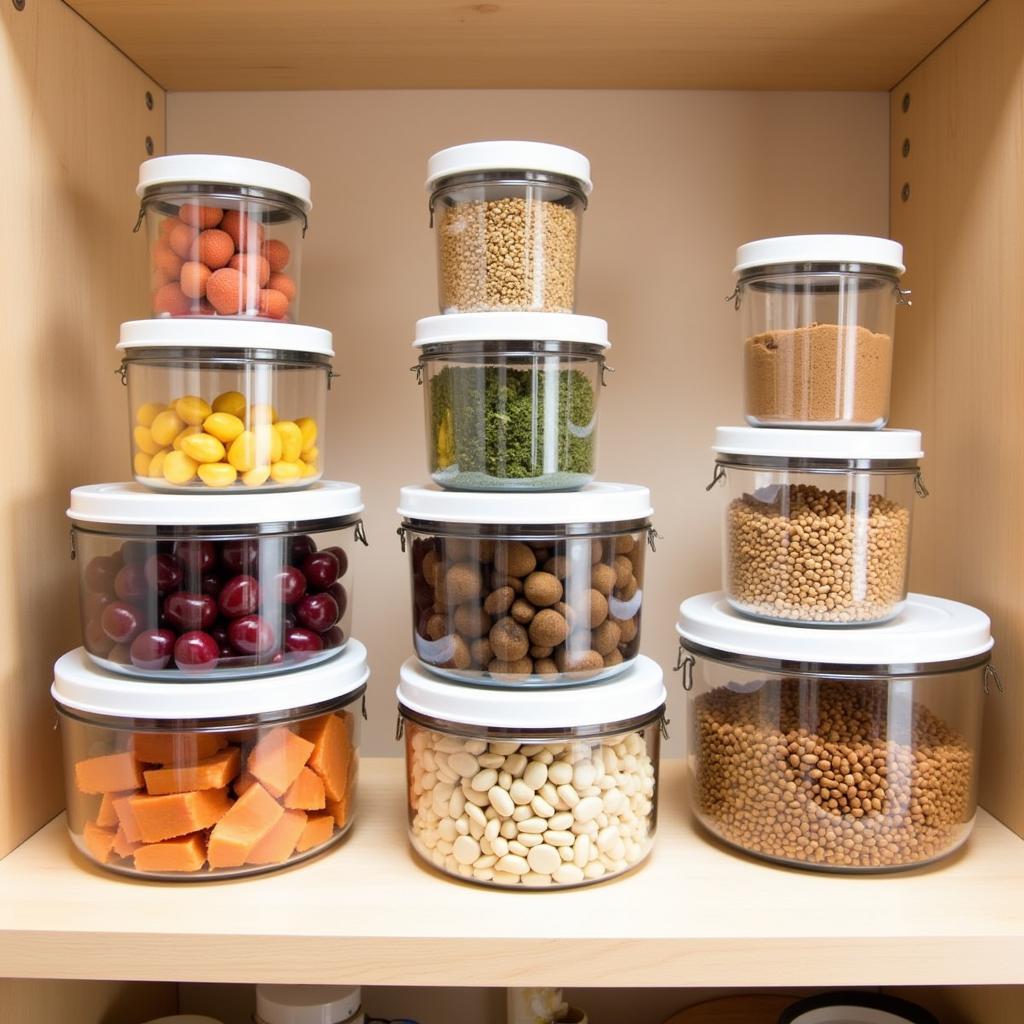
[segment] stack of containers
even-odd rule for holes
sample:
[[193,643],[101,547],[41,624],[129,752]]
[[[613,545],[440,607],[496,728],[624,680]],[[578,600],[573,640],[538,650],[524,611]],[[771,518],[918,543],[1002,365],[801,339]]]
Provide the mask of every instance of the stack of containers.
[[918,431],[887,429],[896,307],[901,303],[902,246],[884,238],[828,235],[767,239],[739,247],[735,303],[743,319],[746,426],[717,429],[715,483],[725,482],[730,492],[723,525],[723,593],[699,595],[682,603],[678,628],[685,687],[689,693],[689,757],[693,808],[704,827],[726,842],[774,862],[836,871],[881,871],[922,865],[954,851],[969,835],[975,815],[982,700],[990,675],[991,626],[984,613],[955,602],[906,593],[914,495],[927,496],[920,477],[921,437]]
[[651,534],[650,492],[640,486],[595,482],[598,401],[609,343],[605,321],[574,313],[581,221],[591,190],[589,161],[563,147],[527,142],[490,142],[457,146],[430,157],[427,186],[437,242],[441,314],[417,323],[418,377],[423,387],[428,461],[433,484],[402,489],[399,512],[411,569],[413,657],[402,667],[397,699],[406,740],[410,841],[422,859],[451,875],[491,886],[553,888],[590,883],[625,872],[647,857],[656,829],[657,772],[665,693],[659,666],[639,654],[646,546]]
[[176,155],[143,163],[138,191],[148,235],[154,318],[122,324],[119,348],[127,389],[133,482],[81,486],[71,493],[72,554],[78,563],[83,646],[57,661],[53,690],[62,730],[69,832],[76,847],[93,861],[119,873],[158,879],[206,879],[268,870],[314,855],[341,839],[354,819],[361,700],[368,677],[366,649],[351,636],[350,551],[362,536],[360,487],[321,479],[332,349],[330,332],[297,324],[300,252],[311,203],[309,181],[292,170],[250,159]]

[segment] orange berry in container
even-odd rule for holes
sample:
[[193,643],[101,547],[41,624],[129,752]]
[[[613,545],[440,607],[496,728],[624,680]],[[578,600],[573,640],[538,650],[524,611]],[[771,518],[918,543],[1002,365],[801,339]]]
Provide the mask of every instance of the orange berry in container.
[[200,229],[206,229],[216,227],[222,220],[224,213],[223,209],[195,204],[180,206],[178,215],[181,221]]
[[284,270],[290,261],[290,250],[287,244],[280,240],[270,239],[263,243],[261,251],[268,261],[272,272],[276,273]]
[[205,296],[207,284],[212,272],[205,263],[193,261],[182,264],[180,278],[180,289],[188,297],[194,299],[200,299]]
[[271,274],[271,270],[268,260],[263,256],[249,252],[234,254],[228,265],[232,268],[237,270],[251,281],[255,280],[260,288],[267,285]]
[[166,238],[180,222],[176,217],[165,217],[159,221],[159,233],[161,237]]
[[289,300],[284,294],[276,290],[267,288],[260,291],[259,298],[259,316],[277,319],[281,319],[286,315],[289,305]]
[[168,314],[173,316],[186,315],[192,312],[192,302],[183,292],[180,286],[175,281],[164,285],[155,292],[153,298],[153,309],[156,314]]
[[219,228],[231,236],[236,248],[240,252],[259,252],[263,239],[263,228],[261,224],[240,211],[230,210],[225,212]]
[[212,270],[220,269],[228,264],[235,252],[235,247],[231,236],[224,231],[217,229],[209,229],[201,232],[196,239],[191,249],[191,259],[203,263]]
[[152,249],[152,261],[153,269],[164,275],[165,280],[173,280],[178,277],[182,264],[182,259],[165,240],[160,240]]
[[219,315],[237,315],[245,310],[245,283],[242,274],[236,269],[225,267],[213,272],[206,284],[206,297]]
[[190,253],[197,234],[196,230],[190,226],[179,222],[170,232],[167,237],[171,250],[184,260],[190,258]]
[[275,290],[281,293],[291,302],[295,297],[297,290],[295,283],[287,274],[281,273],[271,273],[266,285],[267,288]]

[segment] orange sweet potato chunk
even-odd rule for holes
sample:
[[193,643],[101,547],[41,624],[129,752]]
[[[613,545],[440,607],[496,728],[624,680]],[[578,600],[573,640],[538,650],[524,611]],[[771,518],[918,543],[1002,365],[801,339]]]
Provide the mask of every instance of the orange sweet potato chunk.
[[133,793],[113,800],[113,806],[119,822],[119,830],[123,832],[128,843],[135,844],[140,843],[142,838],[139,826],[132,809],[131,800],[133,796],[138,795]]
[[140,846],[134,853],[134,865],[138,870],[148,872],[196,872],[204,866],[206,859],[206,850],[203,836],[197,833],[172,839],[154,844]]
[[314,749],[313,743],[292,732],[286,726],[281,726],[264,735],[252,750],[247,761],[246,770],[268,788],[282,794],[288,789],[302,770]]
[[285,811],[261,784],[255,783],[235,802],[213,829],[208,846],[208,856],[211,868],[237,867],[244,864],[254,848],[277,823]]
[[278,821],[270,830],[251,850],[246,860],[247,864],[260,865],[282,863],[292,856],[300,836],[305,829],[307,818],[305,810],[285,810]]
[[141,839],[145,844],[153,844],[206,829],[221,820],[232,805],[225,789],[217,789],[156,796],[138,795],[129,798],[128,803],[136,821]]
[[314,848],[327,841],[333,834],[335,821],[331,813],[310,814],[296,844],[295,853],[301,853]]
[[88,851],[93,858],[102,864],[107,862],[114,845],[117,832],[111,828],[104,828],[99,826],[94,822],[87,822],[84,827],[83,834],[83,841]]
[[142,777],[139,765],[135,761],[130,752],[123,752],[115,754],[104,755],[79,761],[75,766],[76,785],[81,792],[89,794],[101,794],[136,789],[142,787]]
[[96,817],[96,824],[103,828],[117,828],[119,824],[119,819],[114,806],[115,801],[135,794],[134,789],[121,792],[104,793]]
[[240,752],[238,747],[229,746],[216,754],[192,764],[144,770],[144,775],[147,792],[151,795],[160,795],[192,791],[225,788],[240,772]]
[[123,859],[131,857],[137,849],[143,845],[139,842],[131,842],[127,837],[124,828],[119,826],[116,833],[112,849],[117,856]]
[[284,807],[291,809],[314,810],[323,810],[326,805],[326,799],[324,783],[318,775],[309,768],[304,766],[295,780],[284,795]]
[[349,791],[347,790],[343,795],[341,800],[335,801],[328,801],[326,805],[326,809],[332,816],[339,829],[343,829],[349,823]]
[[222,735],[215,733],[135,733],[132,738],[132,747],[136,761],[163,765],[186,764],[193,764],[197,761],[210,757],[228,745],[226,740]]
[[314,744],[308,763],[310,768],[320,776],[324,783],[327,799],[335,801],[342,799],[348,787],[348,774],[352,753],[352,745],[347,722],[347,713],[326,715],[303,724],[303,735]]

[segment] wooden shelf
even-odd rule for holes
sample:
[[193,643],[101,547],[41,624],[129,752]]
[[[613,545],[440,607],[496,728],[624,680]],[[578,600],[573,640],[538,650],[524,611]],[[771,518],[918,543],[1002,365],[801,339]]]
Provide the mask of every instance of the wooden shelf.
[[854,3],[795,0],[753,3],[748,0],[503,0],[492,3],[467,3],[461,0],[348,0],[344,2],[248,0],[67,0],[71,6],[168,90],[257,90],[382,88],[677,88],[889,90],[980,5],[978,0],[858,0]]
[[178,885],[132,882],[92,868],[69,846],[61,818],[52,822],[0,864],[0,977],[22,977],[428,985],[711,986],[1019,984],[1024,953],[1024,842],[983,812],[970,845],[943,866],[907,874],[869,877],[829,876],[768,866],[713,845],[691,828],[683,795],[683,761],[664,764],[659,840],[651,860],[634,875],[602,886],[558,893],[502,892],[455,883],[421,866],[408,850],[405,833],[403,764],[397,758],[364,761],[357,826],[342,846],[303,866],[250,880]]

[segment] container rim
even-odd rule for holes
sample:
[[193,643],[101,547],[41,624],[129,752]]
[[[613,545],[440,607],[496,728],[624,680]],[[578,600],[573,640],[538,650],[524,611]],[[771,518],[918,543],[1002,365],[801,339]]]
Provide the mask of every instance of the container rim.
[[763,238],[738,246],[734,274],[741,274],[756,268],[769,268],[777,265],[808,264],[864,264],[889,269],[899,276],[905,272],[902,244],[883,237],[849,234],[808,234]]
[[593,191],[589,159],[581,153],[560,145],[533,141],[498,140],[473,142],[446,148],[434,153],[428,160],[425,189],[432,192],[442,180],[457,175],[478,171],[532,171],[556,174],[576,180],[587,197]]
[[608,338],[607,321],[597,317],[571,313],[529,312],[482,312],[478,313],[452,313],[435,315],[417,320],[412,347],[419,349],[429,345],[443,345],[468,342],[503,341],[573,342],[608,349],[611,344]]
[[120,327],[120,340],[116,347],[128,359],[132,350],[166,348],[268,350],[334,357],[332,332],[322,328],[260,319],[210,316],[191,317],[161,317],[123,322]]

